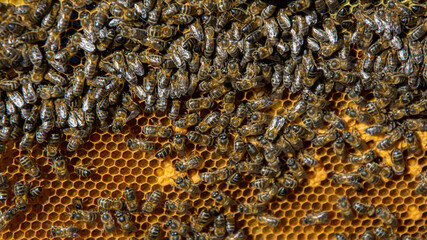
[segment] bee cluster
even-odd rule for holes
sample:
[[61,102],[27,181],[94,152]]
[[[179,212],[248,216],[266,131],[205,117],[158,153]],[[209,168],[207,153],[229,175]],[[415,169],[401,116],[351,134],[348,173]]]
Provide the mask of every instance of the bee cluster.
[[[0,3],[0,91],[0,151],[5,154],[7,141],[20,141],[17,145],[21,152],[30,152],[37,148],[34,142],[44,146],[44,154],[51,160],[57,179],[69,180],[67,155],[79,149],[93,131],[121,133],[127,123],[157,114],[167,116],[173,126],[152,121],[140,128],[145,138],[138,137],[126,140],[129,148],[165,162],[178,158],[173,164],[178,175],[174,177],[175,189],[196,199],[206,192],[219,207],[201,208],[190,223],[171,216],[163,226],[154,223],[147,232],[146,239],[159,239],[166,229],[170,239],[218,239],[241,240],[250,235],[234,223],[236,215],[252,216],[261,224],[278,227],[282,219],[269,212],[270,203],[287,201],[288,197],[306,186],[313,172],[323,168],[325,164],[315,154],[322,149],[332,147],[332,153],[350,167],[342,171],[327,171],[334,186],[348,186],[358,194],[363,194],[373,185],[378,187],[408,172],[406,159],[424,155],[422,132],[427,131],[427,43],[425,36],[427,32],[426,7],[423,1],[308,0],[280,1],[254,0],[175,0],[125,0],[103,1],[81,0],[26,0],[21,6]],[[115,221],[126,234],[139,231],[132,218],[140,209],[134,189],[127,187],[123,193],[123,199],[97,198],[98,211],[82,209],[82,204],[74,204],[71,219],[86,222],[102,221],[104,234],[115,233]],[[339,196],[337,208],[345,220],[354,219],[353,207],[360,217],[377,215],[387,227],[378,226],[363,233],[362,239],[396,239],[399,220],[386,206],[375,206]],[[222,190],[222,186],[241,188],[245,179],[252,179],[248,187],[255,196],[244,203]],[[300,218],[302,224],[327,224],[334,215],[328,210],[311,212]],[[165,199],[164,208],[174,214],[191,215],[191,202]],[[150,215],[163,200],[163,192],[156,190],[147,196],[141,210],[144,215]],[[21,154],[19,164],[31,177],[38,178],[43,174],[32,156]],[[79,227],[52,226],[51,235],[61,237],[78,237]],[[205,157],[197,152],[196,148],[214,152],[211,156],[225,160],[224,166],[213,168],[207,166]],[[2,231],[21,209],[18,196],[15,205],[0,216]],[[427,194],[427,170],[421,176],[413,191],[414,196]],[[78,165],[73,167],[80,177],[88,178],[95,169],[85,165]],[[34,194],[24,182],[14,189],[27,199],[27,195]],[[333,96],[343,95],[349,103],[344,110],[335,104]],[[347,239],[346,235],[337,232],[336,239]],[[297,101],[291,104],[282,103],[289,97]],[[366,126],[363,132],[357,131],[355,126]],[[367,141],[365,136],[372,136],[377,142]],[[193,181],[195,174],[201,182]]]

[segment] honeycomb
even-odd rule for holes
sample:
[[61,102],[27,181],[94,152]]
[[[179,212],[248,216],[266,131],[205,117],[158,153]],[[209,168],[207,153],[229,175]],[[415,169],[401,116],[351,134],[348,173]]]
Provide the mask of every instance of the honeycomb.
[[[62,141],[61,150],[68,159],[68,168],[70,172],[70,179],[63,181],[58,180],[48,159],[44,154],[44,145],[35,146],[31,152],[42,172],[42,178],[38,179],[31,178],[16,162],[16,158],[22,154],[18,147],[18,142],[7,142],[8,152],[3,155],[0,170],[10,176],[9,182],[25,181],[30,182],[35,186],[44,186],[43,194],[31,203],[27,211],[19,213],[6,230],[1,233],[1,239],[49,239],[51,225],[76,225],[81,227],[79,234],[82,239],[129,239],[131,235],[141,239],[153,223],[165,223],[169,216],[177,216],[183,221],[191,221],[189,215],[171,213],[158,206],[151,215],[136,214],[133,218],[139,230],[129,236],[118,231],[114,236],[107,236],[102,233],[102,224],[98,221],[92,224],[77,223],[71,220],[67,208],[75,197],[82,197],[85,209],[97,209],[95,202],[97,198],[108,195],[114,198],[121,198],[124,188],[129,186],[136,190],[140,205],[147,193],[160,189],[164,194],[163,200],[188,200],[193,207],[191,213],[198,213],[201,208],[215,205],[210,193],[216,189],[220,189],[241,203],[251,202],[259,191],[250,187],[249,183],[256,178],[247,174],[237,186],[232,186],[222,183],[211,186],[200,184],[201,194],[194,197],[173,187],[173,178],[180,175],[173,167],[176,162],[180,160],[175,152],[161,160],[154,157],[155,152],[133,151],[127,147],[127,139],[142,137],[142,127],[153,122],[159,122],[164,126],[173,126],[166,112],[156,112],[150,114],[144,113],[127,123],[121,133],[103,132],[99,129],[92,133],[76,152],[66,152],[66,143]],[[366,191],[361,193],[357,192],[351,187],[332,183],[332,172],[354,172],[357,167],[336,156],[330,144],[323,147],[314,149],[315,157],[321,164],[315,168],[307,169],[310,177],[283,199],[276,198],[268,204],[268,213],[281,219],[279,226],[275,228],[258,224],[255,216],[236,214],[237,229],[243,229],[250,239],[258,240],[285,239],[335,239],[335,233],[345,233],[353,239],[368,229],[384,225],[377,217],[356,216],[352,221],[344,220],[335,205],[339,197],[346,195],[351,202],[371,203],[375,206],[386,205],[395,215],[401,224],[393,232],[400,234],[406,234],[416,237],[424,237],[427,232],[427,197],[413,193],[419,179],[419,173],[427,170],[427,132],[417,132],[422,140],[423,155],[406,158],[407,171],[380,186],[364,183]],[[186,157],[195,152],[204,159],[201,169],[188,171],[193,182],[199,182],[199,173],[227,166],[228,157],[214,155],[215,147],[196,146],[188,142],[186,146]],[[363,132],[367,125],[356,122],[343,113],[345,108],[351,106],[351,101],[345,93],[333,93],[327,100],[331,103],[330,108],[346,121],[347,129],[357,129],[363,139],[371,149],[380,138],[367,135]],[[330,222],[324,225],[302,225],[300,221],[309,211],[330,211]],[[268,113],[272,115],[283,114],[284,110],[292,107],[300,98],[300,94],[285,92],[282,100],[278,101]],[[72,169],[72,165],[89,164],[97,169],[89,178],[80,178]],[[263,92],[248,91],[237,95],[236,101],[250,101]],[[156,142],[156,150],[170,140],[158,138]],[[388,151],[378,151],[381,157],[389,159]],[[7,206],[3,205],[0,210],[4,212]],[[326,132],[326,127],[317,132]],[[186,111],[181,110],[180,116]]]

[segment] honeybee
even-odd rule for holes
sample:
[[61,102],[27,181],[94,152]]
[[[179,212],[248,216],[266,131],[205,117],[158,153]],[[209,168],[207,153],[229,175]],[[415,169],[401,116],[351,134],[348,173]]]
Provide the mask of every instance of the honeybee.
[[88,168],[89,164],[85,165],[82,165],[74,166],[74,169],[79,176],[82,177],[89,177],[96,168]]
[[358,192],[364,191],[363,190],[363,186],[361,182],[361,176],[357,173],[338,173],[334,172],[333,175],[333,182],[339,184],[354,186],[352,187]]
[[326,224],[329,220],[329,212],[327,211],[321,211],[317,212],[307,213],[305,217],[302,218],[301,222],[302,224],[317,225]]
[[347,197],[348,196],[343,196],[345,197],[341,197],[338,199],[337,208],[340,210],[341,214],[345,220],[351,220],[355,217],[353,212],[351,208],[351,205]]
[[57,153],[58,153],[59,147],[61,141],[61,137],[60,133],[55,132],[51,134],[47,145],[45,149],[47,157],[51,159],[56,157]]
[[257,215],[256,218],[259,224],[264,225],[268,225],[272,227],[277,227],[279,225],[280,221],[280,219],[264,213],[263,214]]
[[423,131],[427,130],[427,120],[425,119],[406,119],[403,124],[404,124],[405,128],[409,129],[407,130],[418,131]]
[[375,235],[379,238],[382,239],[397,239],[395,238],[391,238],[396,235],[393,232],[392,234],[392,230],[381,227],[375,227],[374,230]]
[[167,126],[169,127],[158,125],[160,126],[152,125],[149,125],[142,127],[142,133],[148,136],[153,137],[167,138],[171,137],[172,133],[172,131],[171,127]]
[[295,158],[291,157],[286,161],[286,162],[293,176],[298,180],[302,180],[306,178],[307,178],[307,174],[302,166]]
[[299,152],[298,157],[301,161],[303,163],[307,166],[316,166],[318,165],[318,161],[313,157],[314,153],[314,151],[310,154],[308,154],[303,151],[301,152]]
[[406,144],[408,151],[409,154],[414,154],[412,155],[418,156],[422,153],[421,144],[420,138],[419,138],[417,133],[413,131],[406,131],[404,135],[404,140]]
[[54,168],[56,175],[58,178],[59,179],[66,179],[69,177],[69,173],[67,168],[66,159],[62,155],[58,155],[52,159],[53,168]]
[[421,178],[415,190],[415,193],[418,194],[423,194],[427,193],[427,171],[423,173],[421,173],[419,174]]
[[225,154],[228,150],[229,141],[229,137],[228,134],[224,134],[226,133],[219,135],[216,142],[217,142],[215,153],[219,155],[221,155]]
[[333,112],[328,111],[330,112],[325,112],[324,116],[323,114],[323,119],[327,122],[329,123],[336,128],[342,130],[344,130],[346,126],[345,122],[338,116]]
[[366,133],[373,136],[382,134],[390,132],[396,126],[393,124],[390,124],[386,125],[374,125],[366,128],[364,131]]
[[131,215],[123,211],[117,211],[115,215],[117,220],[117,222],[122,230],[127,234],[132,233],[130,232],[135,232],[137,229],[135,225],[131,220]]
[[67,146],[67,151],[72,152],[76,150],[82,143],[83,145],[83,137],[84,139],[87,135],[86,131],[73,128],[71,130],[71,128],[69,129],[65,129],[64,132],[65,134],[69,134],[69,138]]
[[155,143],[152,141],[143,140],[135,138],[136,139],[129,139],[127,143],[127,145],[130,149],[134,150],[143,151],[150,151],[154,150],[155,146]]
[[240,182],[240,181],[242,177],[241,173],[237,172],[236,172],[232,174],[231,174],[229,178],[227,180],[227,184],[230,185],[235,185]]
[[257,98],[249,102],[248,102],[247,106],[253,111],[266,109],[271,107],[274,103],[272,99],[268,96],[264,96],[264,97]]
[[226,233],[226,218],[223,214],[219,214],[219,215],[215,217],[214,222],[214,235],[219,238],[221,238],[225,237]]
[[391,153],[391,158],[392,166],[391,166],[394,172],[394,174],[398,175],[402,175],[404,172],[406,168],[406,166],[402,150],[398,149],[394,149]]
[[184,172],[188,171],[192,169],[198,169],[202,164],[202,157],[197,155],[193,156],[192,155],[189,159],[182,161],[180,161],[175,164],[175,168],[177,171]]
[[402,127],[398,126],[393,131],[377,143],[377,148],[381,150],[385,150],[389,149],[395,145],[397,141],[399,141],[403,135],[404,134],[404,130]]
[[345,150],[345,143],[343,138],[342,137],[338,137],[334,142],[333,145],[334,153],[339,156],[345,156],[346,151]]
[[29,174],[33,177],[38,178],[41,176],[41,172],[34,159],[33,158],[26,155],[21,155],[19,158],[19,162],[22,168]]
[[214,104],[214,102],[211,98],[207,97],[202,97],[200,98],[195,98],[188,100],[185,104],[186,108],[191,111],[200,111],[200,110],[213,108]]
[[335,235],[335,239],[338,240],[349,240],[345,234],[340,233],[336,233]]
[[200,115],[197,113],[190,113],[183,117],[183,118],[175,120],[173,122],[174,125],[179,128],[188,128],[195,125],[199,123],[200,119]]
[[238,129],[237,131],[240,136],[244,137],[258,135],[264,133],[264,124],[254,123],[250,125],[245,125]]
[[148,214],[150,213],[159,205],[162,198],[162,192],[161,194],[160,190],[155,190],[154,192],[150,193],[147,194],[147,196],[146,200],[142,206],[142,212],[146,214]]
[[298,137],[294,131],[292,131],[290,127],[286,127],[283,132],[283,137],[289,142],[293,149],[297,151],[303,148],[303,141]]
[[189,213],[189,209],[192,207],[190,203],[187,201],[182,201],[182,202],[178,200],[175,201],[167,200],[164,204],[165,209],[169,210],[169,211],[178,213],[180,214],[185,213]]
[[375,234],[372,231],[368,230],[366,231],[362,234],[360,236],[360,240],[375,240],[376,238]]
[[211,132],[211,134],[215,136],[219,136],[225,130],[229,124],[230,120],[230,116],[225,114],[221,114],[217,123],[212,129]]
[[201,134],[195,131],[189,131],[187,134],[187,139],[195,144],[202,146],[212,146],[214,141],[213,137],[212,137],[208,135]]
[[190,179],[188,178],[178,177],[175,181],[175,187],[179,189],[187,192],[192,195],[195,195],[201,192],[200,188],[196,184],[192,183]]
[[370,162],[365,165],[367,170],[374,174],[378,174],[380,176],[384,178],[391,179],[393,176],[393,171],[392,167],[384,164],[379,165],[379,164],[374,162]]
[[7,181],[7,177],[4,173],[0,173],[0,189],[7,189],[8,187]]
[[179,114],[181,103],[178,99],[174,99],[172,102],[171,108],[169,113],[168,115],[170,119],[175,120],[176,120]]
[[145,238],[147,240],[155,240],[159,239],[161,231],[160,226],[159,224],[153,224],[148,231]]
[[241,125],[243,121],[246,117],[247,116],[249,111],[245,104],[242,103],[237,107],[235,115],[231,117],[230,122],[230,127],[233,129],[235,129]]
[[166,143],[166,144],[162,146],[162,148],[157,151],[155,155],[157,159],[158,158],[164,158],[168,156],[172,153],[172,144],[170,143]]
[[384,222],[384,224],[388,225],[392,227],[397,227],[398,225],[397,219],[396,218],[390,211],[387,207],[378,207],[375,212],[378,217]]
[[215,111],[210,113],[209,113],[196,127],[196,130],[202,133],[204,133],[216,125],[219,121],[219,112]]
[[95,220],[99,217],[99,213],[95,211],[79,210],[73,210],[70,215],[71,215],[71,219],[75,219],[75,220],[79,221],[88,222],[86,223],[97,221]]
[[194,215],[191,223],[191,227],[193,231],[198,233],[202,231],[208,224],[212,222],[212,217],[208,210],[206,208],[202,208],[199,213],[195,218]]
[[378,157],[377,153],[373,150],[372,149],[362,155],[360,155],[350,154],[348,158],[347,159],[348,162],[355,164],[360,164],[369,163],[371,162]]
[[7,189],[0,189],[0,202],[2,202],[4,204],[8,198],[8,193]]
[[103,209],[101,210],[100,211],[100,219],[103,226],[102,229],[106,234],[111,234],[115,232],[115,222],[113,217],[111,213],[108,211],[104,209]]
[[354,148],[360,151],[365,147],[365,143],[363,141],[358,135],[358,133],[356,129],[355,131],[354,129],[353,134],[347,131],[346,130],[343,134],[343,138],[345,141],[347,143]]
[[329,143],[330,142],[334,141],[339,137],[339,133],[336,129],[328,128],[326,132],[319,134],[316,135],[312,142],[314,147],[320,147],[325,145]]
[[187,235],[190,230],[191,230],[189,226],[186,224],[179,221],[174,218],[168,218],[170,219],[166,222],[165,226],[171,230],[172,230],[178,234],[182,236],[183,236]]
[[371,216],[375,213],[375,209],[373,205],[372,204],[368,205],[358,202],[353,202],[353,207],[358,214],[361,215],[366,215]]
[[377,185],[381,185],[383,182],[380,176],[379,175],[368,170],[368,168],[364,166],[362,166],[358,168],[357,171],[363,179],[372,184]]
[[256,197],[259,202],[263,203],[267,203],[271,201],[277,194],[279,189],[278,188],[276,185],[271,185],[271,186],[262,191],[263,192],[258,193]]
[[224,168],[220,169],[213,171],[204,172],[199,174],[200,179],[204,182],[208,184],[212,184],[224,181],[229,177],[230,173],[228,169],[227,168]]
[[228,196],[222,192],[217,190],[216,190],[214,191],[213,191],[211,196],[214,198],[216,203],[221,206],[226,207],[231,206],[229,205],[234,205],[237,203],[229,196]]
[[235,109],[235,104],[236,92],[234,91],[230,91],[226,93],[223,98],[222,103],[221,102],[225,114],[229,115],[233,113]]
[[[124,192],[123,195],[125,199],[125,203],[127,208],[129,212],[134,213],[137,211],[138,205],[138,199],[137,201],[135,190],[129,187],[126,187]],[[113,209],[116,210],[121,210],[122,207],[118,207],[120,208]]]
[[348,107],[347,109],[346,107],[345,114],[347,115],[353,119],[359,122],[369,123],[373,121],[372,117],[368,114],[362,110],[358,109],[359,108]]
[[52,237],[67,238],[77,238],[79,237],[78,233],[80,230],[80,228],[73,226],[53,226],[52,224],[51,229],[51,235]]

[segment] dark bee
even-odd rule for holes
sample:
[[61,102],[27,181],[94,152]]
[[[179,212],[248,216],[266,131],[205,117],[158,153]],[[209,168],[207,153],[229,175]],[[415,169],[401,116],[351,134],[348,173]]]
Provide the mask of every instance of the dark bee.
[[347,131],[346,130],[343,134],[343,138],[345,141],[347,143],[354,148],[358,150],[362,150],[365,146],[365,144],[362,139],[358,136],[358,132],[356,130],[352,132],[354,133],[353,134]]
[[150,213],[159,205],[162,198],[162,193],[159,191],[161,190],[157,190],[153,192],[148,194],[146,200],[142,206],[142,212],[146,214],[148,214]]
[[170,110],[169,115],[168,115],[170,119],[175,120],[176,120],[179,114],[181,104],[179,100],[176,99],[172,101],[171,109]]

